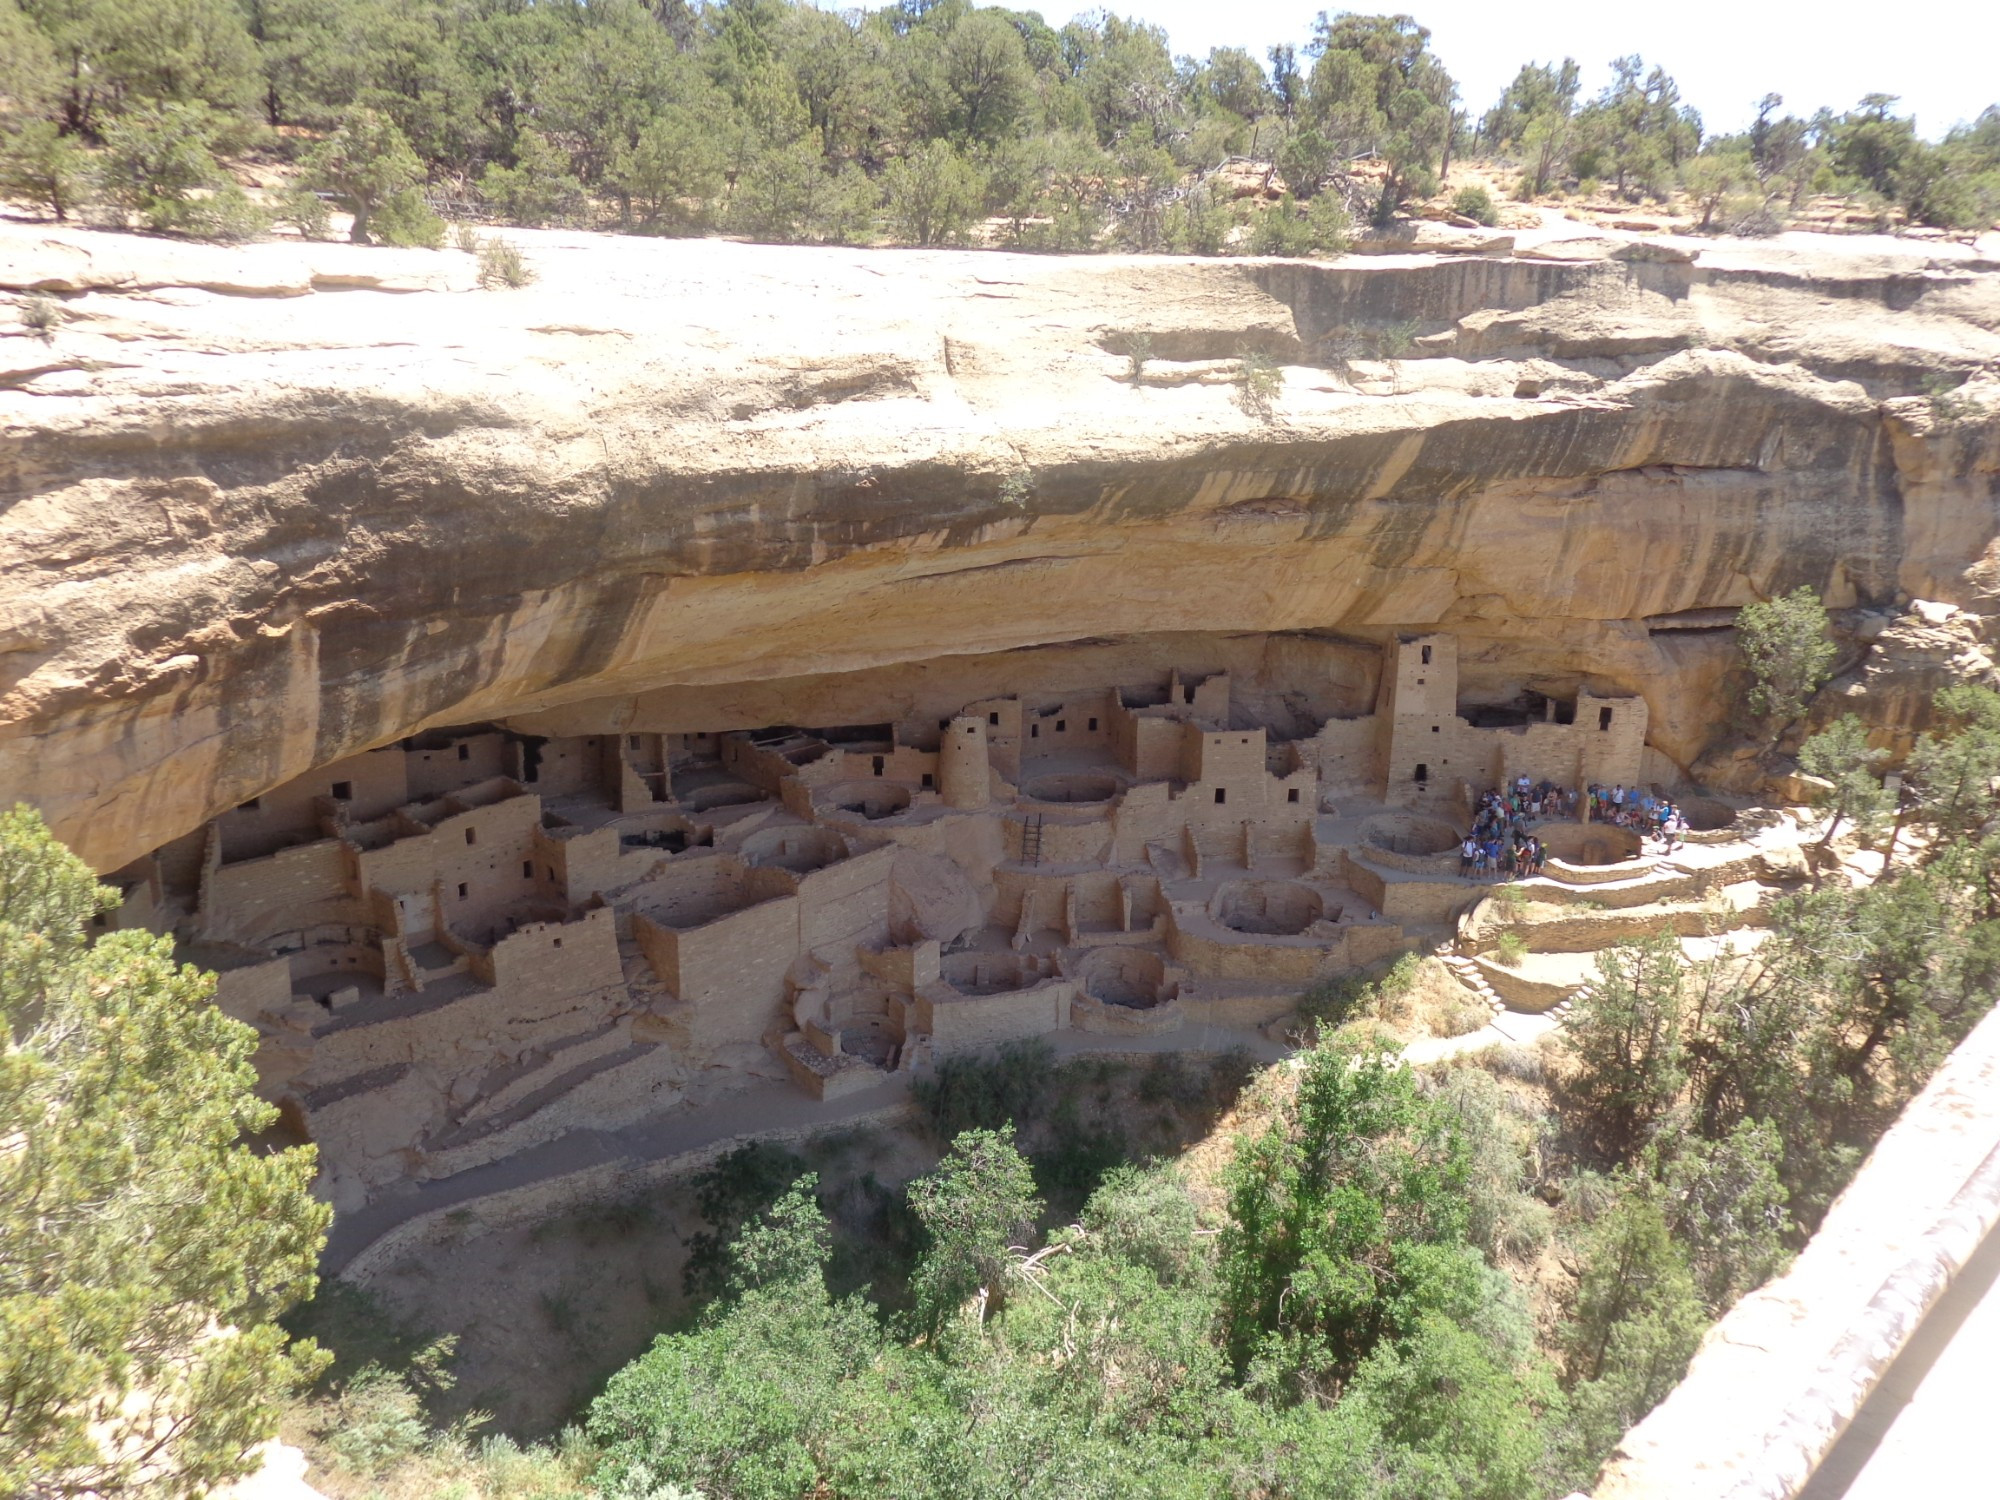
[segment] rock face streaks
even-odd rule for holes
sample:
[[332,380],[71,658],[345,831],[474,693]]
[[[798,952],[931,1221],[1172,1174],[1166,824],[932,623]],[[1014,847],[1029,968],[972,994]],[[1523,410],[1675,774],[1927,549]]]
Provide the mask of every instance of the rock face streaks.
[[[1467,675],[1580,677],[1649,698],[1656,750],[1690,766],[1727,712],[1713,700],[1727,636],[1669,626],[1807,582],[1838,604],[1986,598],[1965,575],[2000,529],[2000,265],[1956,248],[1786,239],[1766,245],[1593,241],[1586,258],[1390,256],[1326,264],[803,249],[522,234],[539,283],[521,291],[478,291],[469,256],[322,245],[212,249],[12,225],[0,230],[0,288],[59,294],[69,317],[50,339],[0,338],[0,798],[30,800],[99,868],[112,869],[311,767],[432,725],[498,721],[677,731],[768,723],[775,682],[810,696],[986,653],[1177,632],[1332,632],[1366,642],[1401,627],[1449,628],[1466,644]],[[1238,409],[1231,378],[1246,349],[1280,360],[1286,384],[1269,422]],[[1135,382],[1125,350],[1142,333],[1152,350]]]

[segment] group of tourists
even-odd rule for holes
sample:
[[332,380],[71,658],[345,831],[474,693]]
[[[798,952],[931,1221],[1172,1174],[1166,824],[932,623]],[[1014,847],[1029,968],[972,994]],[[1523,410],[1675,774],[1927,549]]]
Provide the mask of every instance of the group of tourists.
[[1529,820],[1560,816],[1574,804],[1574,795],[1548,782],[1536,784],[1524,775],[1501,790],[1482,794],[1472,830],[1460,846],[1460,877],[1479,879],[1520,879],[1541,873],[1546,854],[1542,842],[1528,831]]
[[1587,788],[1591,820],[1634,830],[1643,838],[1658,838],[1665,853],[1671,853],[1678,847],[1689,827],[1684,812],[1668,799],[1655,796],[1648,790],[1617,785],[1608,788],[1593,784]]
[[[1518,879],[1542,874],[1546,855],[1543,842],[1529,831],[1538,820],[1575,818],[1580,796],[1574,789],[1521,776],[1481,795],[1472,828],[1460,845],[1459,875],[1471,879]],[[1677,850],[1689,827],[1684,812],[1669,800],[1643,788],[1590,784],[1581,795],[1589,820],[1636,831],[1643,839],[1658,839],[1663,854]]]

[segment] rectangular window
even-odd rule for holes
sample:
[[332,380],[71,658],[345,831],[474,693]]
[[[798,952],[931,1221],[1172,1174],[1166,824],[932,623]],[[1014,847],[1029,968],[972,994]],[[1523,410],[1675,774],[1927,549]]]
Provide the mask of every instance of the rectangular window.
[[1432,733],[1441,733],[1441,728],[1437,724],[1430,727]]
[[1097,731],[1100,723],[1096,717],[1090,717],[1087,722],[1087,727],[1088,731],[1093,732]]
[[885,772],[885,758],[880,756],[874,756],[872,760],[873,775],[877,777],[883,776]]
[[458,898],[461,900],[467,899],[469,891],[468,883],[459,883],[457,887]]
[[1218,787],[1214,793],[1214,803],[1218,805],[1226,804],[1226,789]]
[[531,861],[524,861],[522,867],[522,874],[524,879],[533,879],[534,868]]
[[1039,724],[1030,724],[1030,739],[1039,737]]
[[553,939],[553,948],[560,949],[563,945],[563,940],[560,936]]
[[933,789],[935,780],[933,773],[922,773],[921,780],[921,786],[925,789]]
[[1058,719],[1056,722],[1055,728],[1058,733],[1066,732],[1066,720]]
[[467,761],[470,757],[470,749],[468,744],[460,743],[457,747],[457,758],[461,761]]
[[1432,647],[1428,645],[1421,646],[1421,664],[1428,666],[1432,660]]
[[476,830],[469,826],[464,829],[464,841],[467,846],[476,845]]
[[333,800],[346,802],[352,800],[352,783],[345,781],[340,781],[332,784],[331,793]]
[[989,726],[997,726],[1000,724],[1000,715],[997,711],[989,712]]
[[1600,731],[1608,731],[1612,724],[1613,711],[1609,706],[1599,709],[1599,721],[1598,726]]
[[1296,788],[1290,788],[1287,792],[1287,799],[1288,803],[1297,804],[1300,800],[1300,791]]
[[1418,783],[1426,783],[1428,779],[1428,769],[1427,764],[1419,763],[1414,768],[1413,780]]

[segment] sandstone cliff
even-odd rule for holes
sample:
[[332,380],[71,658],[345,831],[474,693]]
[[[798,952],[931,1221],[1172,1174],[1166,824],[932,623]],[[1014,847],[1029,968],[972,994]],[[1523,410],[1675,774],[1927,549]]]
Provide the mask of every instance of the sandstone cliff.
[[[980,656],[1077,641],[1143,644],[1165,632],[1326,632],[1367,642],[1406,625],[1450,628],[1464,643],[1462,679],[1584,681],[1648,696],[1656,750],[1689,767],[1722,721],[1727,608],[1805,582],[1841,605],[1991,604],[1979,560],[2000,525],[2000,264],[1954,247],[1792,240],[1756,245],[1620,241],[1313,263],[828,250],[522,234],[539,283],[518,291],[477,289],[470,256],[323,245],[219,249],[0,226],[0,288],[57,294],[68,317],[46,341],[11,325],[0,336],[0,799],[27,798],[99,868],[112,869],[311,767],[430,725],[480,722],[661,731],[861,719],[916,675],[969,669]],[[1240,410],[1230,378],[1244,349],[1275,357],[1285,382],[1269,421]],[[1124,352],[1135,334],[1151,344],[1136,382]]]

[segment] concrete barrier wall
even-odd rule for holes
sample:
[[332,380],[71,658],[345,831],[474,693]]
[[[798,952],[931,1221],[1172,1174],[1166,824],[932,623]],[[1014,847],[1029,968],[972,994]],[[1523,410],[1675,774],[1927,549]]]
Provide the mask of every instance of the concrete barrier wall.
[[[1788,1274],[1742,1299],[1707,1335],[1680,1387],[1623,1438],[1593,1495],[1608,1500],[1793,1500],[1959,1270],[2000,1221],[2000,1010],[1979,1025],[1881,1139]],[[1961,1494],[1988,1493],[1992,1484],[1967,1474]]]

